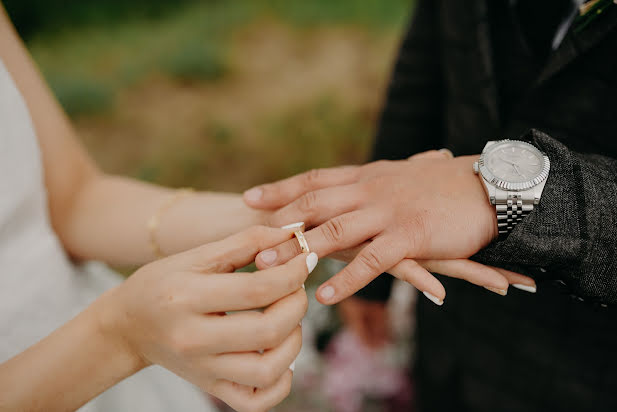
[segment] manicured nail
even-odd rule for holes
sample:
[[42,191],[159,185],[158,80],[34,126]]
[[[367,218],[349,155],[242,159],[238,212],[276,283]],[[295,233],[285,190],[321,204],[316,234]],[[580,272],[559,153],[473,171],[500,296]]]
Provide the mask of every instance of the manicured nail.
[[312,252],[306,258],[306,263],[308,270],[309,275],[315,268],[318,262],[318,257],[316,253]]
[[492,292],[493,292],[502,296],[506,296],[507,294],[507,290],[491,287],[486,287],[484,288]]
[[274,250],[267,250],[260,253],[260,258],[262,262],[269,266],[273,264],[275,261],[277,257],[277,252]]
[[323,299],[328,300],[335,296],[335,291],[333,287],[331,286],[326,286],[319,291],[320,295]]
[[424,291],[423,294],[430,300],[434,303],[439,306],[443,305],[444,302],[435,296],[431,294],[428,292]]
[[533,286],[521,284],[514,284],[510,285],[512,286],[523,291],[525,291],[531,293],[536,293],[537,290],[535,285]]
[[294,223],[283,226],[283,227],[280,228],[284,230],[290,229],[293,229],[300,228],[304,227],[304,222],[296,222],[298,223]]
[[442,153],[447,157],[450,158],[454,158],[454,154],[450,150],[446,148],[442,148],[442,149],[437,150]]
[[296,361],[294,360],[290,366],[289,369],[293,372],[295,371],[295,367]]
[[261,199],[263,195],[263,191],[261,188],[257,187],[258,188],[253,188],[245,192],[244,195],[245,199],[251,202],[257,202]]

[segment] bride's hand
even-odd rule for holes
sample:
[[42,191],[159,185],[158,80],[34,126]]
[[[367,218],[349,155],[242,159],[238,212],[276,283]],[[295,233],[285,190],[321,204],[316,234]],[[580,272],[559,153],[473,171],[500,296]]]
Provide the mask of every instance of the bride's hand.
[[[302,338],[299,324],[307,309],[307,298],[302,285],[316,264],[316,255],[303,254],[280,266],[253,273],[232,273],[237,269],[251,263],[259,251],[280,244],[291,237],[290,231],[263,227],[255,227],[221,241],[203,246],[147,265],[140,269],[122,285],[103,296],[106,310],[102,317],[106,332],[120,337],[131,352],[143,362],[143,366],[159,364],[224,401],[238,411],[266,411],[282,401],[289,394],[292,378],[290,367],[300,351]],[[263,312],[251,311],[225,315],[228,311],[243,311],[266,307]]]

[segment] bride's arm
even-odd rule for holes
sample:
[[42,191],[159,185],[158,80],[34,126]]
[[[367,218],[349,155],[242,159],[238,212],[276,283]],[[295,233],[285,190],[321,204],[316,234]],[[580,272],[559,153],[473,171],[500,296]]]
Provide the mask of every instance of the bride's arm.
[[[69,120],[48,88],[0,5],[0,55],[24,97],[32,118],[41,149],[52,224],[68,252],[75,257],[98,259],[117,264],[139,264],[151,260],[154,256],[147,227],[148,218],[156,213],[173,195],[173,191],[125,178],[110,176],[101,173],[78,141]],[[164,215],[155,235],[162,251],[169,254],[217,239],[263,221],[263,213],[250,210],[243,203],[239,196],[231,194],[199,193],[179,200]]]

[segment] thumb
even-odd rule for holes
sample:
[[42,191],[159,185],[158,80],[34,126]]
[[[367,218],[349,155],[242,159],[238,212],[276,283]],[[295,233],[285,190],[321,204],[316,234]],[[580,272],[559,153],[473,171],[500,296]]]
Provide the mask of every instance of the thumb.
[[227,273],[232,272],[253,262],[257,254],[265,249],[269,249],[282,243],[292,238],[294,230],[298,230],[298,227],[274,228],[263,226],[255,226],[219,241],[207,244],[187,252],[190,256],[189,260],[192,270],[200,271],[206,273]]

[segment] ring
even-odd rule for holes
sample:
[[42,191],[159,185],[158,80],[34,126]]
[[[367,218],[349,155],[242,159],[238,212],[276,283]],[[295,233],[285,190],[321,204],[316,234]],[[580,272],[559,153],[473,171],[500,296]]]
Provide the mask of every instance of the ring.
[[302,253],[310,253],[310,249],[308,245],[308,243],[302,231],[295,231],[294,234],[298,241],[301,249]]

